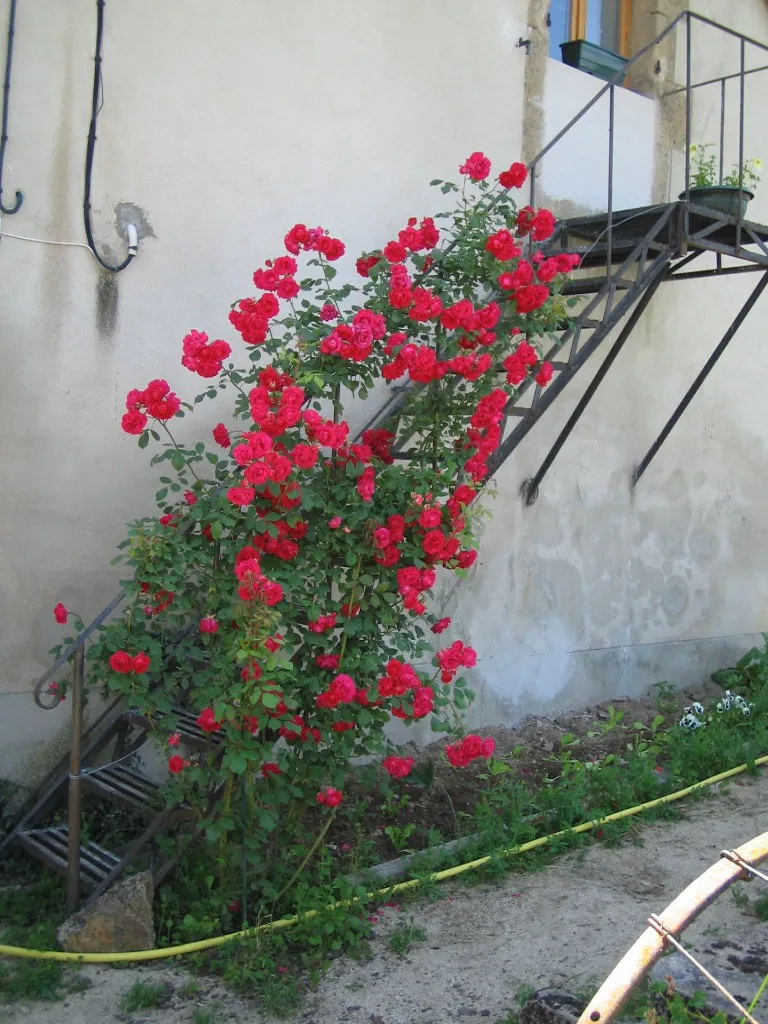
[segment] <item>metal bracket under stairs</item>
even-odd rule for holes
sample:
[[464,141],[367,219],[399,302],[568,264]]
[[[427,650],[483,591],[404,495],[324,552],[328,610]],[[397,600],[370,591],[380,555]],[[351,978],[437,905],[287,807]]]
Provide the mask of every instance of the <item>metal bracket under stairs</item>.
[[712,354],[646,454],[633,472],[631,486],[634,488],[690,403],[756,303],[768,284],[768,270],[766,270],[736,316]]
[[[500,446],[489,460],[490,475],[495,474],[587,360],[623,318],[646,289],[663,276],[676,250],[673,237],[669,233],[669,224],[673,214],[673,207],[669,206],[657,218],[645,237],[635,242],[619,266],[608,276],[572,324],[556,339],[543,357],[554,366],[553,378],[545,389],[527,378],[506,408],[505,431]],[[617,298],[616,281],[628,282],[633,271],[635,275],[629,287],[623,287],[621,297]],[[522,405],[519,399],[533,387],[533,394],[529,405]],[[566,361],[558,360],[557,356],[569,344],[570,348]],[[602,307],[598,326],[586,327]],[[517,421],[511,430],[506,430],[513,416]],[[666,236],[664,242],[659,243],[658,238]],[[588,329],[590,337],[583,338]]]

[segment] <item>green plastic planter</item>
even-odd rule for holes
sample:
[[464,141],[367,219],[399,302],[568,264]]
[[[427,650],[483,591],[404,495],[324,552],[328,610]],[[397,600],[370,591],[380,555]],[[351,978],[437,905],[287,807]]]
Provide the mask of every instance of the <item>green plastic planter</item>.
[[690,195],[690,201],[695,204],[707,207],[734,217],[745,217],[748,202],[755,196],[752,192],[746,189],[739,190],[737,186],[708,186],[691,188],[688,193],[684,192],[679,195],[679,199],[684,200]]
[[575,40],[560,44],[563,62],[604,80],[611,80],[621,71],[626,68],[629,61],[625,58],[586,40]]

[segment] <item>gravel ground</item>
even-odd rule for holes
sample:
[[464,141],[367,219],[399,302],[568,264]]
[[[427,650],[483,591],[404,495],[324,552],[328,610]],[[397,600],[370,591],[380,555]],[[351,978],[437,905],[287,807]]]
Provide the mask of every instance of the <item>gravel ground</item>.
[[[514,1004],[517,987],[553,985],[581,989],[598,984],[643,929],[649,913],[660,911],[691,881],[717,859],[722,848],[737,846],[768,828],[768,778],[740,779],[713,799],[690,806],[685,821],[653,824],[642,831],[638,844],[609,850],[598,844],[567,857],[539,873],[509,874],[495,885],[445,887],[440,902],[412,904],[406,911],[385,910],[376,924],[371,959],[362,963],[343,958],[334,962],[320,984],[292,1020],[293,1024],[432,1024],[498,1022]],[[180,991],[189,977],[182,971],[157,966],[118,970],[91,966],[84,971],[94,983],[92,989],[58,1003],[0,1007],[0,1022],[13,1024],[193,1024],[196,1007],[215,1011],[214,1022],[263,1022],[257,1007],[231,995],[212,981],[202,980],[196,1004],[183,998]],[[752,920],[727,893],[685,933],[690,940],[748,931]],[[120,997],[138,980],[172,985],[175,993],[165,1008],[129,1014],[120,1013]],[[427,938],[402,959],[387,949],[387,937],[406,914],[427,931]]]

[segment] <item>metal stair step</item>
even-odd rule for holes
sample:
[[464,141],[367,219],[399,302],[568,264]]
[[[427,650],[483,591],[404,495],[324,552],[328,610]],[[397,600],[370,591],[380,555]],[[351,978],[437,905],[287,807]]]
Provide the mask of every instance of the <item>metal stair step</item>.
[[[182,741],[197,749],[206,749],[210,742],[215,746],[222,742],[224,736],[220,733],[208,733],[201,729],[197,724],[198,713],[174,706],[171,713],[175,716],[177,721],[176,730],[179,734]],[[148,730],[150,726],[148,719],[137,710],[132,710],[127,713],[135,721],[143,724]]]
[[153,814],[158,808],[158,785],[150,779],[121,765],[117,764],[91,772],[85,771],[82,776],[82,785],[106,800],[142,814]]
[[[62,875],[67,875],[68,839],[68,825],[62,825],[48,828],[20,832],[17,838],[24,849]],[[82,887],[87,891],[93,891],[120,862],[120,858],[114,853],[93,842],[80,847],[80,878]]]

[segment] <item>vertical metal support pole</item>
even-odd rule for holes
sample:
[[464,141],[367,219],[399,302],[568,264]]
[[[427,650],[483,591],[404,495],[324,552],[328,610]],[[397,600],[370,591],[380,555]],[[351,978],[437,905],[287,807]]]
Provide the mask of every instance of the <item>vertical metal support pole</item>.
[[721,79],[721,92],[720,101],[721,105],[720,116],[720,145],[719,168],[719,184],[722,185],[724,173],[724,152],[725,130],[725,109],[726,87],[726,78]]
[[610,276],[612,259],[613,178],[614,150],[614,128],[615,106],[615,86],[611,84],[609,92],[609,143],[608,166],[608,199],[606,272],[606,276]]
[[[739,173],[738,186],[740,200],[743,185],[744,141],[745,74],[745,40],[742,36],[740,43],[740,75],[739,82],[740,88],[739,135]],[[736,249],[740,251],[741,243],[741,232],[743,217],[740,201],[737,207],[736,242]]]
[[[537,168],[534,164],[530,169],[529,180],[530,178],[529,199],[529,205],[535,210],[536,192],[536,172]],[[529,234],[528,239],[528,257],[531,258],[533,254],[533,241],[532,234]]]
[[690,233],[690,215],[689,211],[690,193],[690,179],[691,163],[690,158],[692,103],[691,76],[691,13],[686,11],[686,85],[685,108],[685,191],[686,199],[684,213],[684,240],[686,244]]
[[15,195],[15,204],[11,207],[6,207],[3,202],[2,195],[3,170],[5,150],[8,138],[8,119],[10,98],[11,76],[11,69],[15,30],[16,0],[10,0],[6,56],[0,134],[0,214],[11,215],[16,213],[22,205],[24,195],[17,189]]
[[84,665],[84,650],[81,646],[75,653],[73,658],[72,689],[72,731],[68,800],[68,864],[67,887],[67,910],[71,913],[77,910],[80,896],[81,777],[80,770],[83,707]]

